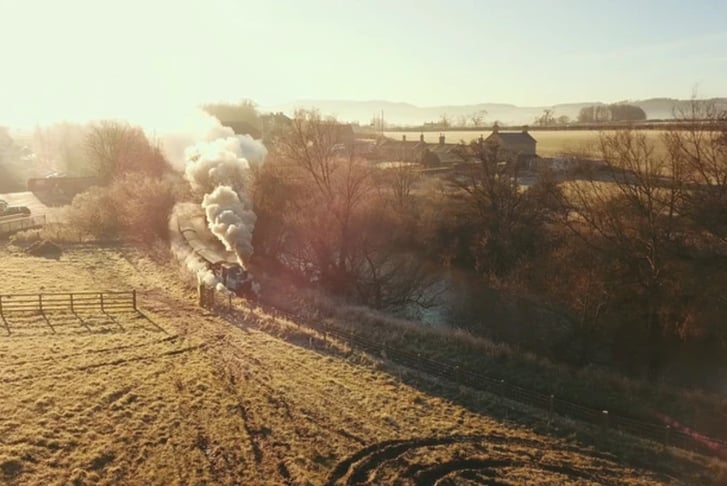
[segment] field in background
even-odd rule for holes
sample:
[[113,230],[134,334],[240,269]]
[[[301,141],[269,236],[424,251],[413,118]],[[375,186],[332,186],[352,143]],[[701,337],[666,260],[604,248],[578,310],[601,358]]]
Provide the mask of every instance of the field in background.
[[[491,481],[503,484],[584,482],[588,483],[655,484],[669,481],[668,477],[617,463],[622,459],[599,453],[579,443],[549,437],[482,412],[488,402],[483,394],[478,408],[467,408],[451,398],[466,391],[425,391],[400,375],[388,373],[377,359],[354,353],[344,345],[321,340],[321,336],[253,308],[227,318],[203,312],[195,306],[193,293],[181,286],[178,271],[129,248],[74,247],[55,260],[26,256],[18,251],[0,247],[0,293],[137,288],[145,315],[127,314],[113,318],[102,315],[49,315],[50,325],[40,317],[11,317],[9,336],[0,326],[0,382],[4,397],[0,402],[0,481],[9,484],[326,484],[432,484],[439,479],[453,483],[467,478],[475,482]],[[287,329],[285,341],[260,330],[264,328]]]
[[[529,132],[537,141],[537,154],[543,157],[551,157],[586,151],[595,147],[599,139],[599,130],[534,130]],[[491,132],[487,130],[482,132],[472,131],[423,132],[425,141],[429,143],[438,143],[440,133],[444,134],[447,143],[469,142],[482,136],[485,138],[489,136]],[[407,140],[419,140],[421,132],[385,132],[386,136],[396,140],[401,140],[402,135],[406,135]],[[661,138],[663,131],[659,130],[643,130],[649,140],[653,141],[659,149],[664,150]]]

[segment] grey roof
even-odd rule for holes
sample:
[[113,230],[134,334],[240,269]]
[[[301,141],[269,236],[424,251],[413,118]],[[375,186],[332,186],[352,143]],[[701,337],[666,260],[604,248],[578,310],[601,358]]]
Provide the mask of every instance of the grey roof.
[[465,162],[465,158],[462,153],[462,147],[457,144],[441,144],[437,145],[431,145],[428,149],[439,157],[440,163],[445,164],[452,164]]
[[532,142],[537,143],[536,139],[535,139],[527,132],[517,131],[519,132],[505,132],[497,131],[499,132],[494,132],[487,137],[488,140],[495,137],[500,137],[504,143],[515,143],[515,144]]

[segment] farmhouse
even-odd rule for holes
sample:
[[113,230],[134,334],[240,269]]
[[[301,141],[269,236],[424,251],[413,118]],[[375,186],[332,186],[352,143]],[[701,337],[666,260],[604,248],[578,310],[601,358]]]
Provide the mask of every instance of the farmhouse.
[[388,139],[386,139],[379,143],[373,155],[380,160],[391,161],[414,162],[420,162],[423,154],[428,145],[423,141],[423,134],[418,141],[408,141],[405,134],[400,141]]
[[537,141],[529,134],[526,127],[522,131],[512,132],[501,132],[496,124],[492,133],[484,140],[488,143],[493,143],[498,145],[505,155],[514,160],[521,161],[527,161],[537,156],[536,153],[536,145]]
[[408,141],[405,134],[400,141],[387,139],[380,143],[377,147],[373,156],[377,159],[387,161],[396,161],[418,163],[428,167],[449,166],[465,162],[466,161],[462,154],[461,146],[457,144],[446,143],[445,136],[440,135],[438,144],[425,143],[423,133],[417,141]]

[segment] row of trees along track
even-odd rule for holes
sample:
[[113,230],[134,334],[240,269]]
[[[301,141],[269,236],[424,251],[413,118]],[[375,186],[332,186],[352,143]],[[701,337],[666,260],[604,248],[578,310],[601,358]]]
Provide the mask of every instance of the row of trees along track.
[[[408,166],[379,171],[341,140],[336,124],[308,111],[295,116],[288,131],[276,139],[265,163],[255,175],[254,204],[257,217],[254,239],[255,253],[303,280],[314,281],[328,293],[381,310],[428,304],[440,275],[450,268],[459,269],[506,296],[525,297],[536,306],[562,317],[564,337],[550,336],[535,344],[512,338],[517,346],[530,346],[527,350],[573,366],[606,365],[624,374],[706,387],[718,386],[711,370],[724,367],[727,328],[724,324],[724,292],[727,279],[727,119],[698,103],[679,120],[681,128],[665,130],[657,144],[642,131],[625,129],[606,132],[589,158],[603,159],[603,165],[586,165],[564,180],[547,173],[525,188],[518,173],[519,165],[495,146],[479,142],[457,147],[468,162],[446,179],[428,178]],[[467,318],[471,331],[483,330],[476,318]]]
[[[521,187],[516,164],[502,164],[498,148],[477,142],[460,146],[472,169],[428,192],[416,186],[413,175],[405,170],[385,174],[373,170],[337,137],[336,125],[314,113],[298,113],[287,133],[278,139],[256,179],[255,206],[258,217],[254,245],[257,251],[305,280],[315,280],[325,291],[380,310],[421,300],[428,282],[421,262],[439,259],[442,266],[451,265],[476,274],[486,284],[515,295],[533,296],[540,304],[561,314],[568,326],[567,365],[588,367],[597,351],[608,352],[607,363],[620,371],[656,378],[663,377],[669,365],[689,366],[688,356],[717,368],[723,366],[727,328],[724,324],[727,241],[727,116],[697,102],[677,120],[686,128],[665,131],[660,151],[642,132],[625,129],[604,134],[594,155],[605,163],[563,183],[547,176],[528,188]],[[458,368],[455,364],[435,362],[394,349],[385,349],[393,360],[549,410],[648,438],[707,452],[719,450],[724,444],[701,437],[676,424],[668,429],[663,422],[649,424],[524,389]],[[359,345],[378,354],[382,346],[362,340]],[[562,357],[549,348],[534,351]],[[341,335],[355,344],[362,337]],[[705,375],[692,371],[694,381]]]

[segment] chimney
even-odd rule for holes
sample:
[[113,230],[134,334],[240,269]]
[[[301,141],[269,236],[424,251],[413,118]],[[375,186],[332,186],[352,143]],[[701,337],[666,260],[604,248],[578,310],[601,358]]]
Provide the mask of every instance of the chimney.
[[499,126],[497,122],[495,122],[492,129],[493,133],[498,133],[499,131]]
[[439,143],[440,145],[444,145],[445,143],[445,138],[444,134],[440,134],[439,139]]
[[406,142],[406,136],[404,133],[402,136],[402,142]]
[[420,142],[424,142],[424,137],[423,133],[420,133]]
[[529,129],[528,125],[524,125],[522,128],[522,132],[523,134],[527,134],[528,132],[528,127]]

